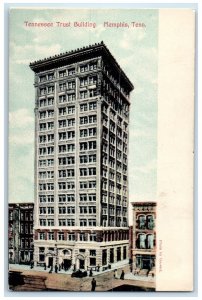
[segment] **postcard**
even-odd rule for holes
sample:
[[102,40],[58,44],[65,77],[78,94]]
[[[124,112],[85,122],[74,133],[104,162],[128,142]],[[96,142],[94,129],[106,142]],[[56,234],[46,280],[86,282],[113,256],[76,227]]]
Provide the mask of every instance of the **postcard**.
[[193,207],[194,103],[195,10],[187,9],[118,9],[24,8],[10,8],[9,17],[9,188],[8,211],[9,215],[8,234],[9,243],[8,248],[9,269],[8,274],[8,288],[14,292],[25,291],[118,292],[193,291]]

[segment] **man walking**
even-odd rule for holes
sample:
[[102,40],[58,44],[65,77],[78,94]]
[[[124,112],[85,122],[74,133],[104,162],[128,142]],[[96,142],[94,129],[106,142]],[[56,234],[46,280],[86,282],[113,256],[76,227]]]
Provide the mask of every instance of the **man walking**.
[[91,282],[91,287],[92,285],[91,291],[95,291],[96,285],[96,281],[94,277]]

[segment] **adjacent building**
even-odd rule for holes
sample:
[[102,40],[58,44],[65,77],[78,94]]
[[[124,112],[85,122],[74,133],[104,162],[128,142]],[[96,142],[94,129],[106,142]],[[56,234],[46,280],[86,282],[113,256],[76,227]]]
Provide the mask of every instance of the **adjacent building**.
[[33,249],[34,251],[33,242],[33,217],[34,203],[15,203],[13,204],[9,204],[9,225],[8,230],[9,230],[8,234],[9,258],[9,263],[16,263],[29,264],[33,259]]
[[151,276],[155,276],[156,254],[156,231],[155,227],[156,221],[156,202],[132,202],[133,210],[133,238],[132,255],[133,273],[135,274]]
[[78,268],[83,269],[99,266],[105,269],[115,262],[128,259],[129,236],[128,217],[128,145],[129,129],[130,93],[133,89],[133,85],[103,42],[78,49],[31,63],[30,67],[35,73],[35,212],[34,227],[35,231],[34,246],[35,251],[34,260],[36,264],[45,264],[49,266],[59,263],[68,268],[74,265]]

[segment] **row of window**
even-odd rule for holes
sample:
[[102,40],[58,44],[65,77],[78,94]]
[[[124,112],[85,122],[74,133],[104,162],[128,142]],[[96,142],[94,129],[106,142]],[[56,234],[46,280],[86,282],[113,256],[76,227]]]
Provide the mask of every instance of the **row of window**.
[[[75,241],[76,239],[82,241],[96,241],[96,234],[94,233],[86,234],[88,233],[80,233],[77,235],[74,233],[70,233],[66,234],[66,238],[64,232],[58,232],[57,235],[58,236],[54,235],[54,232],[48,232],[47,234],[47,238],[50,240],[54,240],[54,238],[60,240],[66,240],[64,239],[71,241]],[[38,238],[41,240],[45,240],[46,236],[45,232],[41,232],[38,234]],[[91,256],[95,256],[96,254],[96,250],[89,250],[89,255]],[[44,247],[40,247],[39,249],[39,253],[43,253],[45,252],[45,248]],[[85,248],[78,252],[85,252]],[[53,250],[54,252],[54,249]]]
[[[74,139],[75,137],[75,131],[67,131],[63,132],[59,132],[58,136],[60,141],[70,139]],[[80,137],[87,137],[96,136],[96,128],[89,128],[87,129],[81,129],[80,132]],[[54,134],[49,134],[45,135],[40,135],[39,138],[39,143],[43,143],[52,142],[54,141]],[[65,120],[64,120],[65,122],[67,121]]]
[[[91,141],[87,142],[81,142],[80,145],[80,151],[97,149],[96,148],[96,141]],[[54,153],[54,147],[52,146],[49,146],[45,147],[40,147],[39,150],[39,155],[50,155]],[[70,152],[74,151],[76,146],[71,144],[71,145],[67,144],[69,145],[59,145],[59,153]],[[68,131],[59,134],[59,140],[71,139],[75,137],[75,132],[73,131]],[[42,163],[41,163],[42,165],[44,164]],[[50,160],[49,161],[50,163]]]
[[[80,162],[81,164],[92,163],[96,162],[96,154],[90,154],[88,155],[80,155]],[[69,157],[61,157],[58,159],[59,165],[71,165],[75,164],[75,157],[73,156]],[[41,167],[52,166],[54,165],[54,161],[53,159],[49,159],[45,160],[39,160],[39,166]],[[60,146],[59,147],[60,152],[67,152],[64,150],[68,149],[69,150],[73,148],[67,146],[73,146],[71,145],[62,145]],[[51,177],[46,177],[49,178],[53,178]],[[61,151],[62,150],[64,151]]]
[[[73,194],[61,194],[63,195],[59,195],[59,203],[74,202],[75,200],[75,195]],[[93,202],[91,201],[96,201],[96,194],[80,194],[79,198],[81,202],[82,201],[88,201]]]
[[[75,200],[75,195],[73,194],[60,194],[58,197],[59,204],[60,203],[74,202]],[[79,196],[79,200],[82,202],[89,202],[96,201],[96,194],[80,194]],[[54,195],[39,195],[39,199],[40,203],[49,203],[54,202]],[[117,195],[116,200],[116,205],[121,205],[122,202],[123,206],[127,204],[127,198],[125,197],[122,198],[121,196]],[[109,203],[111,204],[115,204],[115,196],[109,196]],[[102,197],[102,202],[106,203],[108,198],[108,195],[103,194]],[[88,188],[89,186],[87,181],[84,185],[84,182],[81,182],[80,185],[83,188]],[[91,181],[90,188],[91,186],[92,188],[92,183]],[[147,225],[150,226],[150,225],[151,224]]]

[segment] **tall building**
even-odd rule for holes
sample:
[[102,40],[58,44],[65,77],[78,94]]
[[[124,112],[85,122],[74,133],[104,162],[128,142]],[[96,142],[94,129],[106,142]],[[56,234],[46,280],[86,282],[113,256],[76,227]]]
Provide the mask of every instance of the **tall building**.
[[128,146],[129,124],[129,111],[130,107],[129,96],[134,87],[103,42],[97,44],[61,54],[31,63],[30,67],[35,73],[35,211],[35,263],[48,265],[61,264],[67,269],[74,265],[78,269],[99,266],[106,270],[111,264],[128,258]]
[[34,203],[14,203],[9,205],[9,224],[8,228],[9,232],[8,234],[9,258],[9,263],[16,263],[29,264],[32,259],[33,261],[33,217]]
[[149,276],[155,276],[156,254],[156,231],[155,227],[156,219],[156,202],[132,202],[133,210],[133,235],[132,244],[133,242],[132,251],[132,258],[133,270],[134,274],[144,275]]

